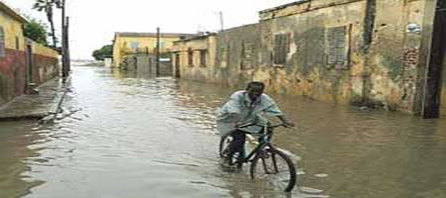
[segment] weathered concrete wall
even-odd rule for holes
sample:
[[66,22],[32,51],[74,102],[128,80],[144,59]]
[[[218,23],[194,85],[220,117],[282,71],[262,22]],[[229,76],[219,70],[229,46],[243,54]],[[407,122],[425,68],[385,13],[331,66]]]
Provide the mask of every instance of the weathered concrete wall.
[[253,73],[257,67],[258,69],[260,64],[267,60],[263,59],[269,59],[269,57],[262,56],[263,51],[262,48],[263,41],[261,35],[262,24],[252,24],[227,30],[218,34],[217,39],[216,67],[214,73],[214,81],[221,82],[230,85],[238,85],[246,82],[252,79]]
[[200,48],[200,41],[185,41],[180,52],[181,78],[226,84],[239,87],[248,81],[257,80],[265,82],[269,91],[295,95],[303,95],[318,100],[336,103],[365,105],[393,110],[413,112],[420,102],[417,96],[421,91],[423,64],[420,64],[420,48],[423,36],[420,29],[407,27],[423,27],[425,0],[326,0],[316,0],[292,4],[288,7],[282,7],[260,12],[261,23],[229,29],[217,34],[215,64],[208,67],[194,67],[195,62],[187,68],[187,53],[186,48]]
[[[266,82],[270,91],[298,95],[302,95],[324,101],[347,103],[357,94],[359,99],[363,91],[362,80],[362,60],[357,56],[360,52],[362,32],[363,28],[362,23],[364,18],[365,2],[354,2],[333,7],[314,10],[310,12],[263,21],[259,24],[233,29],[218,35],[217,65],[219,65],[218,79],[227,79],[229,85],[244,83],[250,80],[258,80]],[[337,67],[333,65],[327,65],[327,29],[334,27],[345,27],[347,31],[346,38],[346,47],[351,53],[351,65],[344,67]],[[276,34],[288,34],[290,38],[289,49],[286,55],[286,62],[282,64],[274,64],[274,40]],[[242,43],[245,43],[244,53],[242,53]],[[242,59],[240,54],[246,54]],[[242,67],[241,62],[247,66]]]
[[32,82],[39,84],[41,84],[59,75],[59,59],[58,61],[59,56],[58,52],[50,48],[44,46],[35,42],[32,42],[32,50],[33,54],[31,63],[33,71]]
[[388,1],[376,1],[376,13],[375,26],[372,36],[372,42],[370,46],[369,52],[364,55],[365,65],[364,79],[367,85],[366,90],[365,97],[371,100],[381,103],[386,107],[390,109],[396,109],[408,111],[414,111],[415,99],[416,93],[420,91],[416,85],[418,80],[422,80],[417,77],[419,69],[417,68],[418,64],[419,51],[421,44],[421,34],[414,32],[406,32],[408,24],[413,24],[421,26],[423,22],[423,6],[422,1],[386,0]]

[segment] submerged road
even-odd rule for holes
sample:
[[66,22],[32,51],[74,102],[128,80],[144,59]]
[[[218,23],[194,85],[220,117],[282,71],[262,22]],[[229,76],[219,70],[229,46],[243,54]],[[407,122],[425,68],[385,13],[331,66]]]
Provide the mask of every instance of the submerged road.
[[54,124],[41,125],[28,121],[0,123],[0,198],[24,197],[29,198],[101,198],[194,197],[323,197],[346,198],[446,198],[446,120],[424,120],[405,114],[384,112],[331,105],[297,97],[273,96],[284,112],[299,125],[296,129],[281,129],[274,140],[275,144],[301,157],[297,164],[301,173],[299,185],[303,191],[296,190],[290,195],[261,187],[261,181],[252,182],[246,172],[236,173],[226,172],[220,168],[217,153],[218,136],[215,129],[215,111],[234,90],[213,85],[176,80],[171,78],[138,78],[133,75],[98,67],[74,67],[71,90],[63,104],[64,112]]

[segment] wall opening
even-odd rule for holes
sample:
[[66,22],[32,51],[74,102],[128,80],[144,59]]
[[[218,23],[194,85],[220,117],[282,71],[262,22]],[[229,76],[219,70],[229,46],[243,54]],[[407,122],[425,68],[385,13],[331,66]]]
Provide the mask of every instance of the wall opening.
[[446,1],[441,0],[437,0],[436,12],[435,15],[433,28],[432,39],[429,56],[428,66],[425,77],[424,96],[422,106],[422,118],[437,118],[440,116],[442,80],[443,62],[445,58],[446,48],[446,37],[443,36],[446,35],[446,14]]
[[281,34],[276,34],[274,38],[274,56],[273,54],[274,60],[274,64],[277,64],[282,65],[286,63],[287,56],[290,51],[290,34],[288,33],[279,33]]
[[175,56],[175,76],[176,78],[180,78],[181,77],[180,72],[180,53],[176,53]]

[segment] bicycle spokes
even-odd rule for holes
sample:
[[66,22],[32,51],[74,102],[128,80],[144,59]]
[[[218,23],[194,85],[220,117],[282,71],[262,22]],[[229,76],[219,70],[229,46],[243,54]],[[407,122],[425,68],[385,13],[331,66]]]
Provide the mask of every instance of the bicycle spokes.
[[294,166],[289,158],[284,154],[276,150],[269,149],[260,151],[254,160],[251,169],[251,175],[253,179],[261,179],[265,180],[271,184],[275,188],[285,191],[291,191],[295,185],[296,179],[296,175]]

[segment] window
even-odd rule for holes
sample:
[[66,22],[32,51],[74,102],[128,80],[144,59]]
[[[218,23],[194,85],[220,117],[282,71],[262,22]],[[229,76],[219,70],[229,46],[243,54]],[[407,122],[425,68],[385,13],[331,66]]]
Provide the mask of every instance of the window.
[[188,53],[188,64],[189,66],[193,66],[193,52],[191,48],[188,48],[187,55]]
[[139,42],[131,42],[130,47],[132,47],[130,48],[134,50],[139,48]]
[[283,33],[279,34],[276,34],[274,40],[274,54],[273,56],[274,60],[274,64],[285,64],[287,56],[290,51],[290,34],[288,33]]
[[200,50],[200,66],[204,66],[202,67],[206,66],[206,58],[207,50]]
[[5,47],[5,36],[3,27],[0,26],[0,57],[4,57],[6,56]]
[[16,45],[16,49],[19,50],[20,48],[20,41],[18,36],[15,37]]
[[341,26],[343,27],[336,27],[327,29],[326,33],[327,51],[327,63],[329,66],[333,66],[336,68],[344,68],[348,67],[348,43],[347,30],[346,26]]

